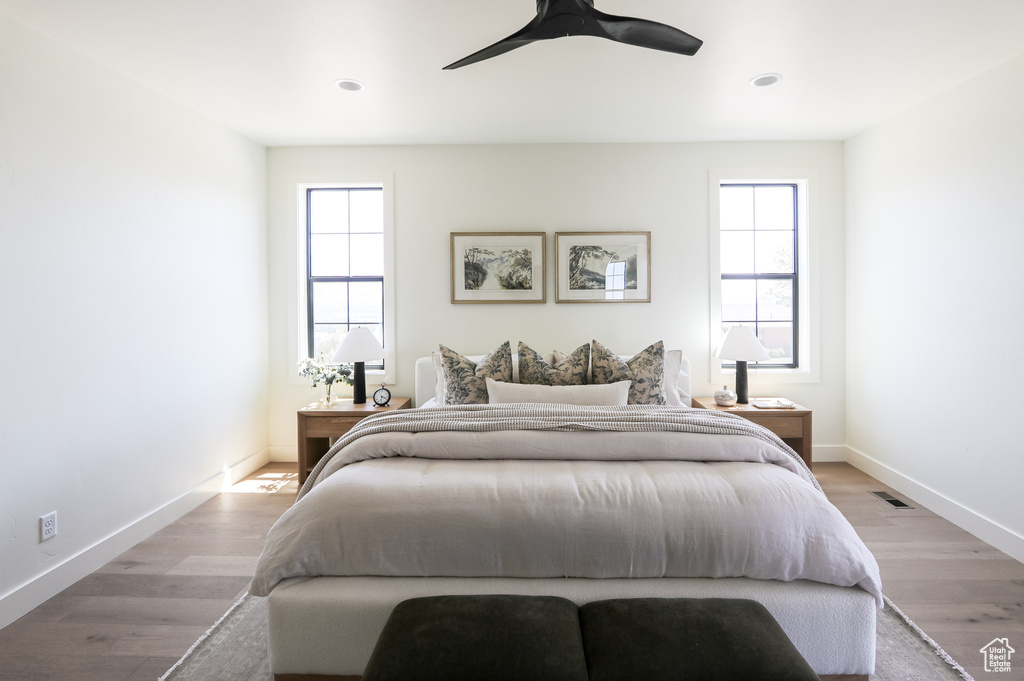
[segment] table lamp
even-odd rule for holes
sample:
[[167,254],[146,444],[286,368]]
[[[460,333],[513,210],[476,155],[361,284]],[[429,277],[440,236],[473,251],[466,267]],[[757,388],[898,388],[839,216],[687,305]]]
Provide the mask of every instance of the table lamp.
[[747,326],[734,325],[729,328],[716,355],[719,359],[732,360],[736,361],[736,391],[738,404],[748,404],[747,361],[771,360],[769,355],[755,335],[753,329]]
[[366,404],[365,374],[365,362],[383,359],[385,353],[382,346],[370,330],[365,327],[355,327],[346,334],[341,344],[332,359],[332,363],[343,364],[353,364],[353,404]]

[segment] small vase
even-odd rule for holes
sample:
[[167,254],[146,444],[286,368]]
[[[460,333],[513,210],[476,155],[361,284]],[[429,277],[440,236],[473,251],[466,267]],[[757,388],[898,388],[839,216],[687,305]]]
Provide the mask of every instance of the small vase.
[[722,389],[715,392],[714,397],[715,401],[719,406],[730,407],[735,405],[737,401],[737,394],[724,385]]
[[325,393],[321,400],[321,404],[324,406],[330,406],[332,402],[331,389],[332,391],[332,384],[328,383],[325,386]]

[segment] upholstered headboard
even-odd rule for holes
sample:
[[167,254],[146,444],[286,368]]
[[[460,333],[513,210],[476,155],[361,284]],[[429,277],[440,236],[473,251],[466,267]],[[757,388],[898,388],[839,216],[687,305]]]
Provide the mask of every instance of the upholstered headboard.
[[428,356],[417,359],[415,365],[415,407],[421,407],[430,399],[435,397],[436,387],[436,379],[432,357]]
[[[415,407],[421,407],[435,396],[437,378],[432,357],[428,356],[417,359],[415,365]],[[691,387],[690,374],[691,368],[689,358],[682,356],[680,362],[680,370],[677,382],[677,389],[680,400],[685,406],[691,406]],[[513,362],[517,362],[517,355],[513,353]]]

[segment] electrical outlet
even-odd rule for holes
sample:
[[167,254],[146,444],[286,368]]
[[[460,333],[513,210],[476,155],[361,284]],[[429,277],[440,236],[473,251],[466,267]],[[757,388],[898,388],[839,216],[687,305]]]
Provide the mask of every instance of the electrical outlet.
[[53,538],[57,535],[56,510],[45,515],[40,518],[40,529],[41,537],[40,541],[43,542]]

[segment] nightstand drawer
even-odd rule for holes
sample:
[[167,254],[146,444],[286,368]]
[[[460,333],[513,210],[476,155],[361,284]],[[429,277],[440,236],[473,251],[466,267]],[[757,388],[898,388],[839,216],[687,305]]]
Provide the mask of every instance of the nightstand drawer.
[[305,429],[306,437],[329,437],[336,438],[344,434],[365,417],[359,416],[330,416],[307,419]]
[[754,414],[748,413],[743,414],[744,418],[763,426],[782,438],[797,438],[803,436],[803,424],[801,419],[789,417],[769,415],[762,416]]

